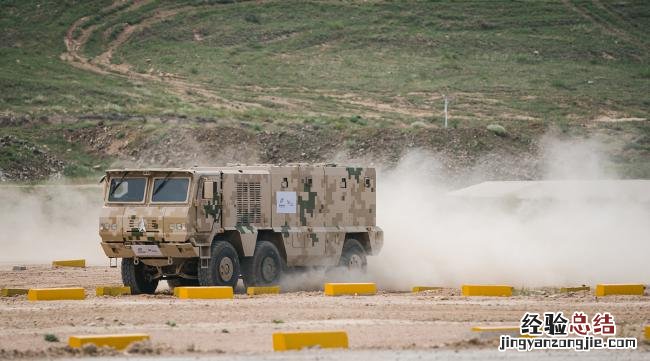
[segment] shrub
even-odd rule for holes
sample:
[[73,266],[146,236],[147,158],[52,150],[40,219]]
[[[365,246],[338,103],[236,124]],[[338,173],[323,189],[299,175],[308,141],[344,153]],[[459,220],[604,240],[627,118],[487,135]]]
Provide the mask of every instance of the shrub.
[[508,135],[507,130],[502,126],[498,124],[491,124],[487,126],[487,130],[488,130],[499,136],[504,137]]

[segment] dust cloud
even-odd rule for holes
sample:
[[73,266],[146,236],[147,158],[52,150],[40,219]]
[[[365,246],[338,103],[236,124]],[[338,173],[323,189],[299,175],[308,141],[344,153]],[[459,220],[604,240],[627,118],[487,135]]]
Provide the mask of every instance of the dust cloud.
[[[456,287],[464,283],[502,283],[521,287],[554,286],[624,282],[647,283],[650,278],[647,258],[650,253],[650,204],[648,196],[639,198],[631,197],[627,185],[616,182],[595,182],[595,190],[584,189],[594,182],[578,182],[574,180],[612,179],[616,176],[608,171],[601,145],[594,141],[560,141],[546,137],[542,143],[543,154],[540,164],[547,180],[565,180],[553,184],[542,197],[462,197],[449,194],[457,187],[439,181],[441,168],[433,155],[415,151],[404,157],[395,168],[379,170],[377,223],[385,231],[385,245],[380,254],[369,259],[369,273],[382,288],[406,290],[415,285],[434,285]],[[470,169],[467,177],[480,180],[480,175]],[[641,190],[649,188],[644,184]]]
[[[513,199],[509,197],[484,198],[451,196],[449,192],[460,186],[444,182],[444,169],[434,156],[422,151],[413,151],[404,157],[395,168],[379,168],[377,224],[385,231],[385,246],[378,256],[369,257],[368,273],[363,279],[375,281],[384,289],[405,290],[415,285],[436,285],[456,287],[463,283],[504,283],[522,287],[576,285],[603,282],[624,282],[647,283],[650,276],[647,260],[650,250],[650,202],[624,196],[624,189],[614,183],[606,187],[606,200],[571,196],[583,190],[557,184],[558,194],[569,197],[556,199]],[[91,265],[106,265],[108,261],[100,248],[97,227],[102,201],[99,186],[66,186],[50,185],[39,187],[0,187],[0,265],[48,263],[55,259],[85,258]],[[540,162],[546,179],[589,179],[616,178],[607,168],[599,143],[592,141],[558,141],[548,137],[543,142],[544,153]],[[319,271],[315,273],[287,275],[288,288],[318,289],[324,279],[348,279],[347,275],[333,275]],[[484,181],[479,170],[468,170],[466,180]]]
[[56,185],[46,185],[33,187],[11,186],[0,186],[0,265],[11,265],[47,263],[57,259],[86,259],[87,264],[104,265],[108,262],[101,249],[98,233],[98,221],[102,203],[101,190],[98,186]]

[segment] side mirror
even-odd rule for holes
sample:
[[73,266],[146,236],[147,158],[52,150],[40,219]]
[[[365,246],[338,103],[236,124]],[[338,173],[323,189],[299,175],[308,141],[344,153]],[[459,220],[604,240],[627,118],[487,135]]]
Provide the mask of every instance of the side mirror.
[[213,199],[214,193],[214,182],[210,181],[205,181],[203,184],[203,199]]

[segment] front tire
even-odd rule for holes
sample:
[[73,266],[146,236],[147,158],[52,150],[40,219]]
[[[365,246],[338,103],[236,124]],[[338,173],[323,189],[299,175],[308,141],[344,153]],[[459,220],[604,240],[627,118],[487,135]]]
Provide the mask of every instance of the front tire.
[[244,269],[244,280],[246,287],[253,286],[269,286],[278,284],[285,269],[285,263],[276,246],[272,243],[268,241],[260,241],[256,245],[253,257],[246,259]]
[[199,282],[201,286],[229,286],[235,288],[237,284],[241,272],[239,260],[239,256],[235,248],[228,241],[215,241],[212,246],[210,262],[208,268],[199,268]]
[[365,272],[367,266],[367,262],[366,253],[363,247],[360,242],[355,239],[351,239],[346,240],[343,247],[341,256],[339,264],[340,267],[344,267],[351,271],[355,270]]
[[123,258],[121,264],[121,272],[123,284],[130,287],[132,294],[154,294],[159,282],[159,279],[153,277],[156,273],[155,267],[147,266],[141,262],[136,265],[132,258]]

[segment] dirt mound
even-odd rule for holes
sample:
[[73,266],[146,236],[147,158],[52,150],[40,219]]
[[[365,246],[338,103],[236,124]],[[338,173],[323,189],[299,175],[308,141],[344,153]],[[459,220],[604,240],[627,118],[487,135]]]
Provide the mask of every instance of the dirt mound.
[[69,142],[83,145],[89,153],[104,159],[110,159],[115,167],[131,167],[165,166],[178,167],[220,165],[230,163],[253,163],[328,162],[393,165],[407,153],[414,150],[420,150],[432,153],[438,158],[441,176],[451,177],[464,172],[469,168],[478,168],[491,179],[532,179],[538,174],[538,144],[528,138],[515,135],[500,137],[482,128],[456,129],[386,129],[370,127],[344,131],[329,127],[305,125],[258,131],[244,126],[179,124],[173,126],[143,122],[100,122],[94,126],[67,129],[65,135]]
[[64,168],[65,163],[51,154],[44,148],[30,142],[11,135],[0,137],[0,169],[0,181],[19,181],[41,179],[59,176]]

